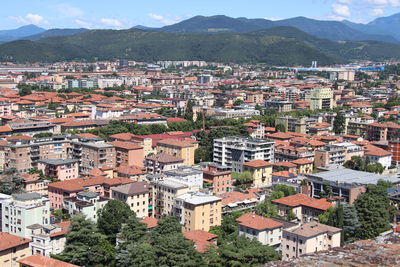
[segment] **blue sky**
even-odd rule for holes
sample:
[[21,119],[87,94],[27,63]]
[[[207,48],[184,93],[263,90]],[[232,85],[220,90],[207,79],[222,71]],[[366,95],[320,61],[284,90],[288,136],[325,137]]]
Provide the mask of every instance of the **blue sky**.
[[0,16],[0,29],[9,29],[28,24],[35,24],[45,28],[75,28],[79,27],[92,28],[128,28],[138,24],[157,27],[175,23],[195,15],[226,15],[234,17],[265,18],[273,20],[298,16],[304,16],[317,19],[339,20],[346,19],[357,22],[368,22],[378,17],[391,15],[400,11],[400,0],[249,0],[245,1],[241,0],[152,0],[146,1],[138,0],[27,0],[16,0],[12,1],[1,1]]

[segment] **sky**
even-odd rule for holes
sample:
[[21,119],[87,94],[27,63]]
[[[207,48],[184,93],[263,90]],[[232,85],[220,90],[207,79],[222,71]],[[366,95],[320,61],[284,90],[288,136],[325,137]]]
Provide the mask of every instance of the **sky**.
[[157,27],[172,24],[197,15],[209,16],[214,15],[225,15],[233,17],[262,18],[275,20],[301,16],[323,20],[340,20],[347,19],[355,22],[366,23],[378,17],[387,16],[400,12],[400,0],[245,0],[143,0],[16,0],[10,1],[2,0],[0,11],[0,29],[11,29],[30,24],[34,24],[47,29],[54,28],[113,28],[117,29],[128,28],[138,25]]

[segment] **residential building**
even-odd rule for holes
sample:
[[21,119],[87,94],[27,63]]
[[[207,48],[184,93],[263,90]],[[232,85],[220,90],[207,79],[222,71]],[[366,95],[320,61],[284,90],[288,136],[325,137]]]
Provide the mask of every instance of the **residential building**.
[[274,162],[274,142],[269,140],[255,139],[239,137],[225,137],[218,139],[214,139],[213,162],[219,165],[224,165],[232,168],[232,172],[243,172],[243,163],[255,160],[263,160],[269,162]]
[[300,174],[308,174],[313,172],[313,166],[314,161],[307,159],[298,159],[291,162],[292,163],[297,165],[297,173]]
[[96,192],[88,191],[77,192],[76,196],[64,198],[64,208],[70,215],[81,214],[85,216],[86,218],[91,220],[96,223],[97,219],[97,212],[105,206],[110,199],[100,196],[100,194]]
[[279,124],[284,126],[286,132],[294,132],[301,133],[305,134],[307,130],[307,122],[305,117],[299,118],[295,118],[291,116],[280,116],[275,119],[275,125],[279,125]]
[[333,107],[333,92],[330,88],[322,87],[317,87],[311,92],[310,101],[310,110],[327,109],[332,109]]
[[31,250],[28,244],[32,241],[27,238],[22,238],[18,236],[4,232],[0,232],[0,266],[5,267],[13,267],[17,266],[17,261],[23,258],[31,255]]
[[394,177],[380,175],[372,173],[353,170],[344,168],[311,174],[307,174],[305,180],[309,183],[303,192],[313,197],[319,198],[322,191],[326,190],[326,186],[329,185],[332,187],[333,196],[344,197],[348,203],[352,204],[357,198],[359,194],[365,192],[365,186],[369,184],[376,184],[380,179],[391,182],[395,184],[399,184],[400,180]]
[[377,123],[372,123],[367,125],[366,130],[366,139],[372,141],[380,141],[384,140],[391,141],[399,140],[400,132],[400,124],[392,122],[387,122],[381,123],[375,122]]
[[115,147],[116,163],[116,167],[123,166],[130,166],[134,165],[136,166],[143,167],[144,155],[144,150],[142,146],[133,143],[127,142],[116,141],[109,143]]
[[265,130],[265,124],[261,122],[258,120],[251,120],[247,123],[244,123],[244,125],[250,133],[250,137],[252,138],[256,138],[263,139],[265,136],[266,131]]
[[136,182],[128,184],[117,186],[112,188],[112,198],[127,203],[131,210],[135,212],[136,216],[139,218],[148,217],[149,213],[149,209],[153,209],[149,202],[150,184],[144,181],[139,181],[141,182]]
[[20,194],[14,194],[11,199],[6,199],[2,201],[2,230],[8,233],[27,238],[31,238],[31,232],[27,227],[36,224],[46,225],[50,223],[50,209],[49,200],[36,193],[22,193]]
[[203,178],[204,186],[207,188],[211,189],[212,193],[217,195],[220,194],[224,193],[229,192],[232,190],[232,181],[231,172],[230,168],[226,166],[222,166],[214,164],[209,164],[207,168],[203,170]]
[[272,218],[268,218],[251,213],[246,213],[236,219],[238,226],[238,235],[243,236],[250,239],[255,239],[264,245],[279,247],[282,241],[282,235],[283,229],[288,229],[297,225],[280,219]]
[[42,171],[45,176],[53,178],[61,181],[74,179],[78,178],[79,174],[79,159],[69,159],[61,160],[51,159],[46,160],[42,160],[38,161],[38,169]]
[[29,256],[18,260],[19,266],[20,267],[56,267],[54,266],[61,267],[80,267],[80,266],[72,264],[59,260],[52,258],[48,256],[44,256],[39,254],[34,254],[36,255]]
[[342,165],[345,163],[346,159],[346,150],[344,147],[332,145],[328,145],[324,147],[326,148],[320,149],[315,151],[314,163],[316,167],[332,165]]
[[205,252],[209,251],[209,249],[213,247],[217,247],[217,235],[201,230],[191,230],[193,231],[188,231],[183,233],[184,237],[188,240],[193,242],[196,250],[201,253],[205,253]]
[[147,156],[144,161],[144,166],[146,169],[148,173],[156,174],[158,173],[162,173],[169,170],[173,170],[184,165],[184,160],[180,158],[164,153],[158,153],[160,154],[156,154],[149,156]]
[[20,175],[21,177],[24,181],[24,191],[28,193],[38,193],[42,195],[47,195],[48,191],[47,190],[47,185],[50,181],[44,179],[38,174],[29,174],[25,173]]
[[251,173],[252,177],[252,183],[254,187],[267,187],[272,185],[272,175],[273,164],[265,161],[263,160],[252,160],[254,161],[250,161],[243,164],[243,170],[244,172],[248,171]]
[[221,198],[207,195],[202,193],[196,192],[191,192],[180,195],[176,198],[174,203],[173,214],[178,217],[180,222],[183,226],[184,231],[189,231],[198,230],[209,231],[211,227],[221,225],[222,214],[221,203]]
[[258,189],[252,189],[243,193],[237,191],[233,191],[217,195],[222,198],[222,214],[224,215],[233,212],[238,211],[249,210],[253,210],[266,196],[259,194]]
[[266,109],[271,109],[276,110],[279,112],[288,112],[292,111],[293,102],[283,99],[270,99],[272,100],[267,100],[264,105]]
[[283,230],[282,247],[282,255],[283,259],[288,259],[301,256],[302,255],[310,253],[314,253],[320,251],[329,250],[335,247],[340,247],[341,233],[341,229],[334,227],[322,224],[315,222],[304,224],[296,228],[292,229]]
[[37,224],[30,226],[32,242],[30,243],[30,247],[33,254],[39,254],[45,256],[49,256],[53,254],[58,254],[62,252],[65,248],[66,236],[69,230],[70,225],[70,221],[64,221],[56,224],[42,225]]
[[105,167],[116,167],[116,156],[115,147],[112,145],[104,143],[84,143],[80,142],[74,144],[74,151],[79,151],[76,158],[80,159],[80,172],[86,173],[93,169]]
[[178,181],[186,184],[190,187],[194,187],[203,188],[203,172],[194,168],[187,166],[182,166],[174,170],[170,170],[163,173],[167,176],[167,177],[172,178]]
[[373,145],[366,145],[365,148],[365,154],[364,152],[365,159],[371,163],[378,163],[382,165],[385,169],[386,171],[392,164],[392,154],[391,152],[378,147]]
[[191,141],[187,140],[183,141],[176,139],[164,139],[166,140],[162,140],[157,143],[157,154],[160,153],[164,153],[180,158],[184,160],[184,165],[188,166],[192,166],[194,163],[194,159],[195,151],[198,147],[198,144],[195,140]]

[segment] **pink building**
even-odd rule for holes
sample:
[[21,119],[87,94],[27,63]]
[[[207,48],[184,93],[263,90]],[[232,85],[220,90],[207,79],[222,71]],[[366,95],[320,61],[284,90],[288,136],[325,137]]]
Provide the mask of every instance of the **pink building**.
[[104,177],[94,177],[88,178],[75,179],[57,182],[52,183],[48,184],[48,198],[50,202],[50,208],[55,209],[61,209],[63,206],[64,198],[76,196],[77,193],[86,190],[96,192],[105,197],[110,197],[112,187],[130,183],[135,182],[127,178],[115,178],[111,179]]
[[144,159],[144,150],[143,146],[128,142],[115,141],[110,143],[108,143],[114,146],[116,151],[116,165],[117,167],[122,166],[136,166],[143,167]]
[[78,178],[79,174],[79,160],[77,159],[55,160],[53,159],[50,159],[46,160],[42,160],[38,162],[38,169],[43,171],[43,175],[57,179],[61,181],[69,180]]

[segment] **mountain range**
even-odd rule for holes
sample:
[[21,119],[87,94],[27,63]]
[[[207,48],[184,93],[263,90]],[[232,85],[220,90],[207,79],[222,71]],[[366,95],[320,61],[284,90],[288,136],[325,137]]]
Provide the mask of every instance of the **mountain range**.
[[51,61],[84,59],[88,60],[124,58],[147,61],[160,60],[197,60],[231,62],[265,62],[274,65],[309,65],[311,61],[316,60],[322,65],[348,62],[354,60],[381,60],[400,59],[400,33],[395,30],[400,28],[400,13],[392,16],[377,19],[367,24],[359,24],[348,21],[322,21],[301,17],[275,21],[263,19],[231,18],[223,15],[209,17],[197,16],[178,23],[160,28],[152,28],[139,25],[127,30],[52,29],[47,30],[31,25],[25,26],[15,30],[0,31],[0,42],[4,36],[14,41],[0,45],[0,60],[21,62],[38,61]]

